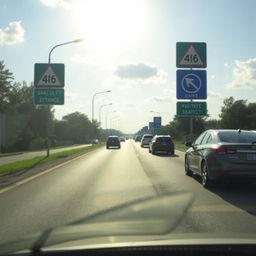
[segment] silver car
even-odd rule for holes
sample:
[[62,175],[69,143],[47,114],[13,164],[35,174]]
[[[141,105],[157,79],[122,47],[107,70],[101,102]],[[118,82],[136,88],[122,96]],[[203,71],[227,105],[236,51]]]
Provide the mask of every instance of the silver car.
[[150,143],[153,138],[153,135],[151,134],[144,134],[141,140],[141,147],[148,146],[149,146]]
[[205,187],[209,187],[212,183],[214,181],[224,178],[230,179],[236,177],[243,178],[256,178],[256,131],[238,130],[228,130],[224,129],[222,130],[208,130],[204,132],[196,139],[194,143],[186,143],[186,145],[191,147],[185,152],[185,171],[188,176],[190,176],[195,173],[200,175],[202,184]]

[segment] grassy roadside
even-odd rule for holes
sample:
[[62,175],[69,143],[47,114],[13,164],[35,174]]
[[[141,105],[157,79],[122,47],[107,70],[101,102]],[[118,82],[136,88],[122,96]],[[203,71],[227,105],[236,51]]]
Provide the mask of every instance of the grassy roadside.
[[180,141],[175,141],[174,139],[175,148],[181,151],[185,152],[188,148],[184,143]]
[[93,149],[95,149],[105,145],[105,143],[101,143],[101,144],[89,146],[87,147],[73,149],[60,152],[52,154],[48,157],[43,156],[32,158],[34,159],[29,159],[16,162],[2,165],[0,165],[0,176],[2,176],[10,173],[13,172],[34,167],[39,164],[49,162],[61,157],[66,157],[77,153],[89,151]]
[[22,152],[15,152],[11,153],[2,153],[1,152],[0,157],[4,157],[18,155],[24,153]]

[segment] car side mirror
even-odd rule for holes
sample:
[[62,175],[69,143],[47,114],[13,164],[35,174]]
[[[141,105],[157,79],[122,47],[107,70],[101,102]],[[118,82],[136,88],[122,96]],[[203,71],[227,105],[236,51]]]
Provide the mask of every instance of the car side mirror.
[[193,145],[193,143],[191,142],[187,142],[184,144],[188,147],[192,147]]

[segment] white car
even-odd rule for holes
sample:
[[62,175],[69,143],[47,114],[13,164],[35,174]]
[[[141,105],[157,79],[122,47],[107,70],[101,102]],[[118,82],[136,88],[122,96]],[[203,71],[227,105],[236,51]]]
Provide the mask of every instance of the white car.
[[153,137],[153,135],[151,134],[144,134],[141,140],[141,147],[148,146],[149,146],[150,143]]

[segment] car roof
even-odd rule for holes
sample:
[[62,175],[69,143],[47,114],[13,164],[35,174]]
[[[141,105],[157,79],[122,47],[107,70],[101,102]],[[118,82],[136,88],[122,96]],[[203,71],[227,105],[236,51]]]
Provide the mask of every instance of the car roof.
[[171,136],[169,135],[155,135],[155,137],[166,137],[171,138]]
[[144,134],[143,137],[146,136],[155,136],[152,134]]
[[218,134],[220,132],[225,132],[223,133],[228,132],[239,132],[239,130],[243,133],[243,132],[246,133],[244,132],[248,133],[247,132],[251,133],[252,132],[256,132],[251,130],[233,129],[209,129],[204,132],[214,132],[212,133]]
[[108,136],[108,138],[120,138],[117,136]]

